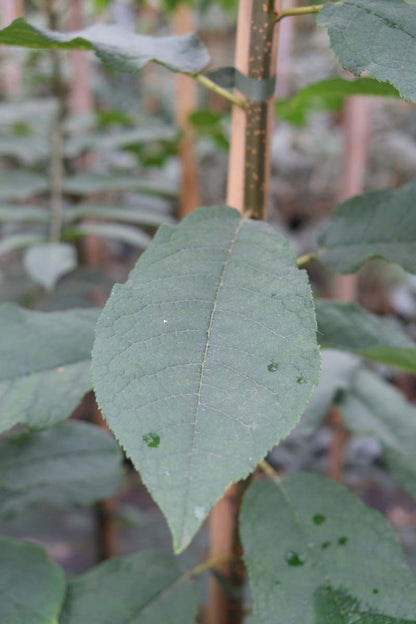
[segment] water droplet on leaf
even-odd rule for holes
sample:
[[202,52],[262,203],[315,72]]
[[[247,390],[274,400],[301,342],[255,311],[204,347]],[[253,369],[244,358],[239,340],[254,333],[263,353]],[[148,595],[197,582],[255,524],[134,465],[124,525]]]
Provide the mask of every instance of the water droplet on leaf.
[[330,546],[331,542],[330,541],[326,541],[322,543],[321,546],[322,549],[326,549]]
[[322,514],[315,514],[313,517],[313,521],[315,525],[322,525],[325,521],[326,519],[324,515]]
[[279,366],[279,364],[273,361],[267,366],[268,371],[271,372],[276,372],[278,370]]
[[304,556],[293,551],[288,551],[285,557],[285,559],[288,565],[295,567],[303,566],[305,562],[305,558],[303,557]]
[[297,379],[297,383],[300,384],[304,384],[306,383],[306,379],[304,377],[300,376]]
[[344,545],[348,542],[348,538],[344,536],[343,536],[338,539],[338,544],[340,545]]
[[146,434],[142,438],[149,448],[156,448],[159,446],[160,442],[160,437],[157,433],[150,432]]
[[379,592],[380,591],[376,588],[373,589],[373,594],[378,594]]

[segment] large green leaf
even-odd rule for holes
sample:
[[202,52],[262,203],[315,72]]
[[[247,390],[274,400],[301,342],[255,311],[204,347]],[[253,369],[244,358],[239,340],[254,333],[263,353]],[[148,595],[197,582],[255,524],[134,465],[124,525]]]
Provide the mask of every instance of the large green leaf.
[[416,101],[416,7],[410,5],[404,0],[341,0],[336,3],[328,2],[318,16],[318,24],[327,27],[332,48],[344,68],[358,76],[366,70],[379,81],[392,83],[406,99]]
[[416,408],[405,400],[402,394],[393,387],[368,370],[361,369],[355,372],[350,390],[343,395],[339,404],[346,426],[357,433],[365,435],[369,434],[380,440],[385,450],[385,455],[392,473],[416,499],[416,463],[415,459],[416,439]]
[[30,505],[42,503],[48,503],[54,506],[91,503],[111,495],[117,490],[120,485],[122,476],[121,453],[116,442],[108,432],[92,424],[82,422],[70,421],[44,431],[26,433],[0,440],[0,515],[5,516],[20,511]]
[[65,593],[65,575],[61,568],[51,560],[43,549],[36,545],[0,537],[0,611],[2,624],[58,624],[58,619]]
[[400,265],[409,272],[416,272],[416,180],[398,190],[370,192],[353,198],[338,206],[328,226],[319,239],[321,248],[320,257],[334,271],[345,274],[355,272],[368,258],[381,257]]
[[0,431],[4,431],[18,423],[26,424],[32,428],[41,428],[49,426],[69,416],[78,404],[82,397],[91,387],[90,374],[89,370],[94,328],[98,313],[97,309],[45,313],[27,310],[10,303],[0,305]]
[[177,226],[162,226],[124,285],[114,288],[97,326],[93,360],[94,385],[103,414],[166,516],[173,534],[175,551],[187,546],[212,506],[230,483],[250,473],[271,447],[294,427],[318,379],[320,365],[315,333],[316,327],[310,290],[305,273],[298,270],[286,240],[267,224],[244,219],[232,208],[217,206],[196,211]]
[[416,374],[416,345],[410,337],[399,327],[371,313],[354,303],[317,299],[315,304],[318,326],[318,341],[324,347],[350,351],[372,360],[401,368]]
[[187,73],[200,71],[209,63],[209,55],[200,41],[194,34],[166,37],[154,37],[135,34],[130,31],[117,26],[98,23],[83,30],[66,33],[54,31],[29,24],[23,18],[19,18],[7,27],[0,31],[0,44],[42,49],[48,48],[93,50],[102,61],[118,70],[129,72],[136,71],[151,61],[158,63],[174,71]]
[[342,486],[313,475],[299,474],[285,479],[279,484],[269,480],[256,481],[250,486],[243,502],[240,527],[253,599],[256,624],[413,624],[416,612],[416,582],[410,571],[406,569],[402,552],[392,529],[378,512],[367,508]]
[[90,572],[71,581],[59,624],[79,624],[83,623],[116,624],[123,622],[131,624],[160,624],[164,622],[171,624],[194,624],[199,601],[199,593],[195,587],[195,583],[182,573],[175,559],[168,555],[146,551],[128,557],[116,558],[99,566]]
[[61,277],[74,270],[77,265],[77,255],[75,247],[69,244],[61,242],[54,243],[48,242],[49,243],[40,244],[29,247],[25,252],[23,261],[26,271],[31,278],[46,289],[50,290],[54,288]]
[[65,193],[76,195],[82,195],[121,191],[132,191],[173,199],[178,195],[176,189],[169,185],[159,182],[158,184],[150,182],[132,175],[120,173],[106,174],[85,173],[66,178],[63,187]]
[[399,93],[392,85],[379,82],[371,78],[358,78],[353,81],[338,77],[334,77],[308,85],[299,91],[291,98],[287,100],[276,100],[275,107],[276,115],[283,120],[296,125],[304,125],[308,113],[317,110],[327,110],[332,111],[340,109],[346,97],[356,95],[394,97],[400,97]]

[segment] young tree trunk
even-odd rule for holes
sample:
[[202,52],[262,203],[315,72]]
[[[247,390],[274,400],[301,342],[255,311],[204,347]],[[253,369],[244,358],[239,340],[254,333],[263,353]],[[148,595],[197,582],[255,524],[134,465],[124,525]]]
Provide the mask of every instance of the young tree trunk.
[[[179,148],[179,153],[182,169],[182,175],[181,179],[178,216],[182,218],[201,205],[200,199],[197,157],[194,144],[195,138],[193,129],[189,122],[189,116],[197,107],[197,90],[196,83],[183,74],[175,74],[175,115],[177,124],[182,133]],[[173,18],[173,31],[175,35],[181,35],[195,31],[195,26],[193,12],[188,6],[178,5]]]
[[[227,203],[245,215],[257,219],[266,219],[271,134],[273,118],[273,97],[271,93],[268,100],[258,102],[246,101],[246,109],[234,107],[232,115],[231,135],[227,195]],[[273,24],[272,18],[274,11],[280,10],[280,1],[240,0],[237,30],[235,65],[240,72],[260,83],[275,75],[277,54],[277,25]],[[240,483],[232,486],[221,501],[213,509],[210,516],[210,528],[211,534],[210,557],[233,555],[238,558],[241,554],[237,522],[240,504],[245,484]],[[212,578],[210,584],[210,598],[207,615],[207,624],[239,624],[243,621],[242,600],[232,600],[216,579]],[[216,571],[230,583],[242,587],[244,580],[244,573],[241,562],[237,560],[231,560],[216,567]]]

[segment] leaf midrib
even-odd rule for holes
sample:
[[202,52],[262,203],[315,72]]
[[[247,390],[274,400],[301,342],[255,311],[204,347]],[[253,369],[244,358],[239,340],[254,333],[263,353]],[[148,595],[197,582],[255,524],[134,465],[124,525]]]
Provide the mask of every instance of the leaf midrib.
[[184,496],[183,515],[181,527],[181,536],[180,543],[182,546],[183,540],[184,528],[189,495],[189,487],[193,458],[195,454],[196,446],[196,434],[198,422],[198,418],[201,404],[201,395],[205,370],[210,343],[210,339],[214,321],[215,314],[220,293],[224,283],[225,276],[230,260],[233,249],[240,231],[246,219],[241,218],[236,229],[233,237],[227,249],[227,253],[221,273],[218,286],[215,294],[209,322],[207,330],[207,337],[202,361],[197,393],[197,399],[195,413],[192,428],[193,429],[192,436],[191,451],[188,457],[187,478]]

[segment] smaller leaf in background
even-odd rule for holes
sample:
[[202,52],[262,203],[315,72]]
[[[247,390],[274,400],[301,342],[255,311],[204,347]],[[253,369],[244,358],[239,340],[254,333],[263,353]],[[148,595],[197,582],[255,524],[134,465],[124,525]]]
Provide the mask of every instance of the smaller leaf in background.
[[369,192],[355,197],[339,205],[318,241],[321,248],[319,256],[323,262],[336,272],[346,274],[354,272],[369,258],[380,257],[400,265],[407,271],[416,273],[416,181],[413,181],[397,190]]
[[65,594],[66,586],[65,575],[62,569],[50,559],[44,549],[34,544],[7,538],[0,537],[0,611],[2,624],[57,624]]
[[66,178],[64,182],[63,189],[65,193],[76,195],[82,195],[102,193],[106,192],[131,191],[173,199],[177,198],[177,189],[171,185],[161,182],[157,183],[138,178],[124,173],[103,174],[85,173]]
[[349,389],[351,384],[354,371],[358,369],[361,365],[361,360],[354,355],[340,351],[323,349],[321,352],[322,358],[322,372],[318,385],[313,394],[310,401],[303,414],[299,424],[294,431],[295,433],[301,431],[307,433],[313,433],[319,428],[326,417],[329,409],[339,391]]
[[34,281],[48,290],[53,289],[61,277],[75,269],[77,265],[77,255],[75,247],[66,243],[44,243],[46,244],[32,246],[25,252],[23,262],[27,273]]
[[[175,221],[168,213],[139,207],[120,207],[114,204],[101,204],[100,203],[80,203],[73,206],[66,210],[65,217],[66,223],[71,223],[80,219],[84,219],[93,218],[94,220],[98,219],[119,221],[155,227],[167,223],[174,223]],[[1,218],[1,208],[0,210],[0,220]]]
[[27,136],[9,135],[0,136],[0,156],[10,157],[25,165],[31,166],[39,162],[45,162],[50,156],[50,148],[46,136],[31,135]]
[[400,327],[376,315],[369,312],[355,303],[317,299],[315,303],[318,327],[318,340],[322,347],[339,349],[352,352],[372,360],[395,366],[416,374],[416,344]]
[[25,433],[0,440],[0,516],[5,517],[21,511],[32,505],[46,503],[58,507],[79,504],[89,504],[114,494],[120,486],[122,478],[122,454],[115,440],[106,430],[85,422],[68,421],[45,431]]
[[22,206],[16,205],[3,205],[0,208],[0,222],[13,223],[20,223],[24,222],[37,223],[49,223],[50,214],[48,210],[40,206],[30,206],[26,205]]
[[117,26],[98,23],[82,30],[65,33],[54,31],[29,24],[22,17],[0,31],[0,44],[4,45],[19,46],[30,48],[45,49],[55,48],[62,49],[76,49],[93,50],[98,58],[115,69],[127,72],[135,72],[152,61],[162,65],[173,71],[182,73],[199,72],[207,65],[210,59],[208,53],[196,35],[190,34],[181,36],[155,37],[135,34],[130,31]]
[[41,234],[19,233],[18,234],[14,234],[4,237],[0,242],[0,254],[3,254],[41,244],[45,240],[46,236],[42,236]]
[[252,482],[245,495],[240,516],[240,530],[253,598],[255,622],[259,624],[344,624],[352,622],[363,624],[415,624],[416,602],[416,579],[406,567],[403,553],[392,528],[378,512],[368,508],[343,486],[314,475],[301,473],[285,478],[279,483],[265,479]]
[[327,27],[330,40],[331,47],[344,68],[357,75],[367,71],[378,80],[392,83],[406,100],[416,101],[416,9],[403,0],[342,0],[335,3],[327,2],[318,16],[318,25]]
[[142,249],[147,247],[150,242],[152,237],[144,231],[134,227],[115,223],[106,223],[84,222],[79,225],[71,227],[65,234],[67,236],[74,237],[78,236],[95,235],[103,237],[110,238],[135,246]]
[[362,369],[354,373],[351,388],[343,394],[339,404],[346,426],[353,431],[361,435],[371,435],[378,439],[383,445],[387,462],[392,474],[416,500],[416,469],[415,460],[416,438],[416,408],[407,402],[399,391],[370,371]]
[[224,132],[222,125],[223,115],[209,109],[200,109],[193,112],[189,115],[189,120],[195,129],[198,135],[211,138],[217,145],[219,148],[228,149],[229,145],[229,141]]
[[146,551],[121,558],[116,558],[102,564],[86,574],[70,581],[65,603],[60,620],[61,624],[79,624],[89,622],[103,624],[114,624],[120,622],[128,622],[132,624],[160,624],[165,621],[171,624],[194,624],[200,597],[194,582],[186,574],[182,574],[177,562],[174,557],[159,553]]
[[399,93],[392,85],[380,82],[371,78],[358,78],[354,80],[347,80],[339,77],[335,77],[311,84],[298,91],[293,98],[282,100],[277,100],[275,104],[275,112],[278,118],[294,125],[301,126],[305,124],[309,113],[318,110],[336,111],[342,107],[345,98],[354,95],[393,97],[400,97]]
[[0,201],[19,200],[24,200],[36,195],[44,192],[49,189],[49,182],[47,178],[41,175],[24,171],[8,170],[4,170],[0,172]]
[[42,312],[26,310],[12,303],[6,303],[0,306],[0,431],[4,431],[17,424],[25,424],[32,428],[42,428],[50,426],[69,416],[86,392],[91,389],[90,370],[90,362],[95,324],[99,313],[98,309],[78,310],[70,310],[62,312]]

